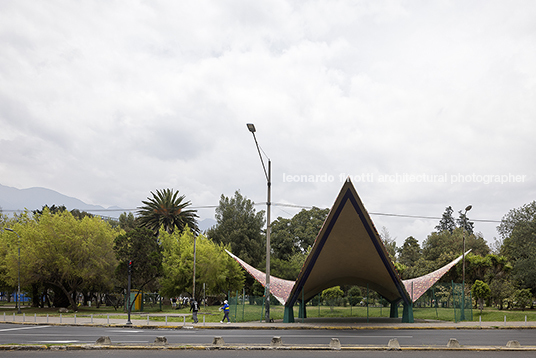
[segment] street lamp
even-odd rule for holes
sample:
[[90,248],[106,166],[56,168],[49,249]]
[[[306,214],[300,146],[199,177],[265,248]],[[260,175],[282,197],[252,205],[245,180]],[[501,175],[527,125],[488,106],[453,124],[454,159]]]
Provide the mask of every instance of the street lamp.
[[462,301],[461,320],[465,320],[465,265],[466,267],[465,258],[466,247],[465,242],[465,233],[467,225],[467,221],[466,214],[468,211],[472,209],[472,205],[468,205],[465,209],[464,216],[463,238],[463,243],[462,262],[463,260],[462,267],[462,284],[463,290],[462,297]]
[[263,168],[267,181],[267,217],[266,240],[266,271],[265,294],[266,298],[265,303],[265,321],[270,323],[270,250],[271,252],[270,243],[270,237],[271,225],[270,220],[271,198],[271,161],[267,156],[268,162],[268,172],[266,169],[261,153],[255,134],[256,130],[254,124],[250,123],[247,123],[247,128],[253,135],[255,142],[261,161]]
[[5,230],[12,232],[16,234],[18,238],[18,282],[17,301],[17,313],[19,314],[21,313],[20,302],[20,238],[19,234],[12,229],[10,228],[5,228]]
[[194,239],[193,258],[193,281],[192,298],[192,302],[195,301],[195,287],[196,281],[195,283],[196,269],[196,237],[194,233]]

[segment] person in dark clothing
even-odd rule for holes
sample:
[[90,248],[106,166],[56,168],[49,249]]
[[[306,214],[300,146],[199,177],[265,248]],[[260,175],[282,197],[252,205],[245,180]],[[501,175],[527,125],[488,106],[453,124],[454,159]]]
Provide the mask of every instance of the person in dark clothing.
[[198,323],[198,318],[197,316],[199,308],[197,301],[194,299],[192,299],[190,310],[191,312],[192,310],[192,316],[194,323]]

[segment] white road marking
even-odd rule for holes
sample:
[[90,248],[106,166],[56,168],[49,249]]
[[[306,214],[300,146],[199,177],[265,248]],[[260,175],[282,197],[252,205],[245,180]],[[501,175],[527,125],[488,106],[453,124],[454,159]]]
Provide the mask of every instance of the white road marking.
[[0,332],[14,331],[19,330],[35,329],[38,328],[46,328],[51,326],[30,326],[28,327],[22,327],[12,328],[4,329],[0,329]]

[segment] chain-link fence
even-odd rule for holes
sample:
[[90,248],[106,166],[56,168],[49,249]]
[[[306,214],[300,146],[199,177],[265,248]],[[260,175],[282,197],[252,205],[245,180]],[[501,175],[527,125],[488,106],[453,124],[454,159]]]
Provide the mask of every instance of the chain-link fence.
[[[413,305],[414,318],[433,318],[458,322],[462,320],[473,321],[472,302],[470,292],[464,292],[462,283],[437,283],[418,299]],[[369,318],[390,317],[390,303],[375,292],[362,287],[362,295],[356,296],[348,295],[336,298],[326,299],[320,293],[307,302],[306,308],[307,318],[320,317],[348,317]],[[254,321],[263,321],[265,317],[265,297],[248,295],[243,292],[228,292],[228,299],[230,307],[230,319],[235,322]],[[271,295],[270,304],[270,318],[276,320],[284,318],[284,306]],[[299,302],[294,306],[294,317],[298,320]],[[403,308],[401,303],[398,308],[398,317],[402,317]]]
[[[238,322],[253,321],[257,320],[262,321],[265,319],[265,296],[259,296],[247,295],[243,292],[236,291],[236,292],[228,292],[228,301],[230,308],[230,312],[229,316],[232,322]],[[273,296],[270,297],[270,318],[275,320],[279,319],[283,319],[284,313],[284,306]]]
[[466,293],[462,284],[456,283],[452,283],[453,300],[454,318],[455,322],[464,321],[473,321],[472,308],[472,299],[470,291]]
[[464,292],[463,288],[463,284],[451,282],[452,283],[437,283],[422,295],[414,304],[413,310],[415,319],[426,312],[426,317],[430,317],[430,310],[433,310],[432,314],[435,313],[436,319],[447,320],[454,320],[456,323],[463,320],[472,321],[473,317],[472,310],[472,298],[470,292]]

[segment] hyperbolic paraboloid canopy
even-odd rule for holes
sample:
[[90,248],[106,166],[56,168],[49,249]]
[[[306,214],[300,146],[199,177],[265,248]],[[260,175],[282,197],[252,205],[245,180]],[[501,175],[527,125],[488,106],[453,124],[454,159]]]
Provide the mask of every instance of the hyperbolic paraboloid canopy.
[[[291,307],[299,300],[307,302],[317,294],[328,288],[339,285],[357,285],[369,288],[377,292],[390,302],[395,303],[401,301],[407,305],[416,300],[456,264],[460,261],[462,255],[447,265],[427,275],[409,280],[401,280],[370,217],[350,180],[346,180],[318,235],[296,281],[283,280],[271,275],[270,291],[281,303]],[[266,274],[252,267],[237,257],[228,253],[258,281],[264,286]]]

